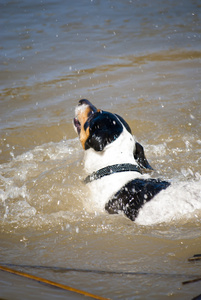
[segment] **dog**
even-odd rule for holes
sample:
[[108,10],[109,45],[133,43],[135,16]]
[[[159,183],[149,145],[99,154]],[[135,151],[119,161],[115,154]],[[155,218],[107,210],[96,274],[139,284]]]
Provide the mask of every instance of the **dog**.
[[145,203],[151,200],[156,195],[169,186],[169,182],[158,179],[152,179],[149,174],[142,174],[143,169],[152,169],[145,156],[144,150],[141,144],[136,141],[127,122],[120,116],[116,114],[98,109],[88,100],[82,98],[75,109],[75,117],[73,121],[74,128],[79,137],[82,146],[84,150],[84,168],[88,175],[83,182],[89,187],[94,202],[97,206],[111,214],[116,214],[123,212],[125,216],[134,221],[138,215],[139,211]]

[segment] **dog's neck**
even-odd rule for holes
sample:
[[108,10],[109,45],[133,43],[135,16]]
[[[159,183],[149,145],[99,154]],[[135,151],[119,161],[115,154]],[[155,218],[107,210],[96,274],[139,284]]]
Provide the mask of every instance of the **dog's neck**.
[[137,164],[135,160],[133,155],[133,151],[135,146],[135,141],[132,135],[124,128],[123,132],[118,139],[111,143],[112,144],[107,145],[103,151],[96,151],[93,149],[89,149],[85,151],[84,164],[85,162],[85,171],[89,174],[90,174],[97,171],[110,165],[121,164],[126,164],[124,163],[132,164],[137,166]]
[[[84,162],[85,170],[91,179],[91,174],[93,177],[93,172],[96,172],[101,169],[110,166],[120,164],[130,164],[136,166],[137,169],[137,164],[134,158],[133,153],[135,146],[135,140],[133,136],[124,128],[123,133],[114,141],[105,147],[103,151],[96,151],[91,148],[85,151],[85,155]],[[126,183],[135,178],[142,176],[139,172],[140,171],[134,170],[133,171],[117,172],[112,173],[108,176],[104,176],[97,180],[88,181],[87,185],[90,191],[90,195],[89,199],[92,199],[93,207],[94,209],[94,204],[99,209],[104,210],[105,205],[114,194],[122,188]]]
[[101,179],[103,177],[111,175],[115,173],[126,172],[137,172],[141,173],[139,167],[133,164],[125,163],[123,164],[117,164],[108,166],[104,168],[97,170],[99,171],[94,172],[89,175],[84,179],[84,183],[89,183],[95,180]]

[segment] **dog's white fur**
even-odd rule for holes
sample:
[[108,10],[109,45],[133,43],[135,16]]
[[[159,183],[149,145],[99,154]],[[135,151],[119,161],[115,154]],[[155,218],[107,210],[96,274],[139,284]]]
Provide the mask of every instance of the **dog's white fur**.
[[[151,201],[147,202],[139,212],[137,219],[138,224],[152,224],[166,221],[175,220],[176,216],[181,217],[185,214],[191,213],[201,208],[200,193],[200,185],[190,183],[190,185],[186,184],[180,184],[176,183],[176,185],[172,185],[166,189],[157,194]],[[121,123],[123,127],[123,131],[116,140],[105,146],[105,148],[101,151],[95,151],[93,148],[85,149],[84,156],[84,168],[87,174],[87,175],[99,170],[102,168],[116,164],[129,163],[137,166],[138,165],[133,155],[136,143],[135,138],[124,126],[119,118],[115,114],[115,116]],[[132,171],[126,172],[115,173],[90,182],[86,185],[90,192],[89,198],[86,197],[85,202],[87,208],[93,211],[105,211],[105,204],[124,186],[130,181],[137,178],[147,179],[151,177],[147,174],[141,174],[138,172]],[[83,100],[82,104],[77,106],[75,111],[74,128],[77,133],[83,129],[83,122],[79,124],[79,113],[84,115],[88,105],[88,100]],[[97,110],[92,107],[91,111],[92,115]],[[87,114],[84,121],[87,122]]]
[[[96,151],[91,148],[85,151],[84,158],[84,168],[87,174],[91,174],[93,172],[110,165],[117,164],[126,163],[130,163],[137,166],[137,164],[134,158],[133,153],[135,146],[135,139],[126,129],[122,123],[123,131],[119,137],[114,141],[105,147],[103,151]],[[148,174],[142,175],[138,172],[132,171],[127,172],[115,173],[97,180],[91,182],[87,184],[90,190],[93,203],[96,203],[97,208],[103,210],[105,209],[105,205],[113,195],[117,192],[129,181],[139,177],[144,178],[149,178]]]

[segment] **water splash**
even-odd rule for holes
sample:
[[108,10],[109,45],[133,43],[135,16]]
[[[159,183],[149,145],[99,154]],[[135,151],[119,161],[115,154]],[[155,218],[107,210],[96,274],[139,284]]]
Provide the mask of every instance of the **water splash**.
[[[64,140],[58,143],[49,143],[38,146],[31,150],[13,158],[10,162],[0,165],[0,181],[1,185],[0,192],[0,207],[1,205],[0,221],[2,225],[16,223],[20,226],[29,226],[30,223],[36,226],[49,223],[55,223],[56,218],[64,219],[69,216],[68,211],[72,211],[73,205],[70,203],[73,202],[75,211],[79,205],[79,194],[82,194],[81,188],[77,186],[76,181],[79,181],[79,170],[81,163],[81,150],[77,138],[72,140]],[[58,212],[60,215],[55,216]],[[78,199],[76,203],[76,198]]]

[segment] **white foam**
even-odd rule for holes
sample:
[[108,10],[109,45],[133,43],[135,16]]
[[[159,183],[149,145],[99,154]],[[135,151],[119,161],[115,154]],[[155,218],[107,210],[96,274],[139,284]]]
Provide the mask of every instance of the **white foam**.
[[10,181],[10,185],[5,186],[5,190],[1,189],[0,190],[0,198],[4,203],[6,199],[24,198],[28,198],[28,194],[26,188],[26,186],[17,187],[14,183]]
[[194,181],[190,182],[176,183],[173,184],[165,190],[162,191],[149,202],[148,201],[140,211],[138,216],[135,223],[142,225],[151,225],[159,223],[176,221],[183,218],[186,219],[195,217],[197,213],[201,215],[201,181]]
[[11,216],[13,217],[13,221],[16,221],[15,218],[19,219],[22,218],[26,218],[31,217],[36,215],[37,210],[24,200],[25,201],[18,201],[10,206],[9,209],[10,218]]
[[[0,213],[3,218],[4,225],[7,222],[12,223],[17,222],[18,226],[26,226],[28,220],[33,223],[48,224],[51,222],[54,213],[61,217],[59,211],[64,211],[64,215],[68,218],[74,215],[78,209],[82,209],[89,204],[90,210],[94,212],[97,208],[92,199],[89,199],[87,186],[82,185],[80,181],[84,176],[83,167],[79,165],[82,158],[83,152],[78,138],[70,140],[64,140],[58,143],[49,143],[38,146],[33,149],[13,158],[10,162],[0,165],[0,200],[3,209]],[[144,225],[149,225],[166,222],[171,222],[177,220],[194,218],[201,215],[201,175],[197,172],[193,173],[193,169],[183,166],[180,173],[177,172],[172,186],[162,192],[149,202],[145,204],[136,220],[137,224]],[[156,160],[161,159],[162,155],[166,155],[168,150],[165,144],[147,147],[148,151],[155,155],[159,155]],[[181,176],[184,182],[177,183]],[[70,209],[74,214],[66,214]],[[26,223],[23,219],[27,219]]]
[[29,161],[36,161],[38,162],[43,161],[46,159],[56,160],[66,158],[66,154],[74,155],[78,152],[78,148],[77,146],[78,142],[78,138],[75,139],[63,140],[58,143],[54,143],[52,142],[37,146],[34,149],[24,153],[20,155],[15,158],[16,161],[24,161],[22,162]]
[[[48,205],[51,201],[53,202],[52,211],[53,213],[62,203],[62,192],[66,195],[68,188],[62,180],[67,173],[66,168],[72,163],[73,163],[81,157],[80,152],[82,151],[79,142],[78,138],[70,140],[63,140],[58,143],[49,143],[38,146],[33,149],[15,157],[13,157],[11,161],[0,165],[0,202],[3,208],[1,214],[5,222],[11,223],[16,222],[23,223],[23,218],[30,218],[36,216],[36,212],[40,215],[42,212],[42,208]],[[60,182],[60,176],[58,180],[55,174],[60,174],[57,170],[61,170],[61,177],[62,185]],[[47,197],[41,197],[45,195]]]

